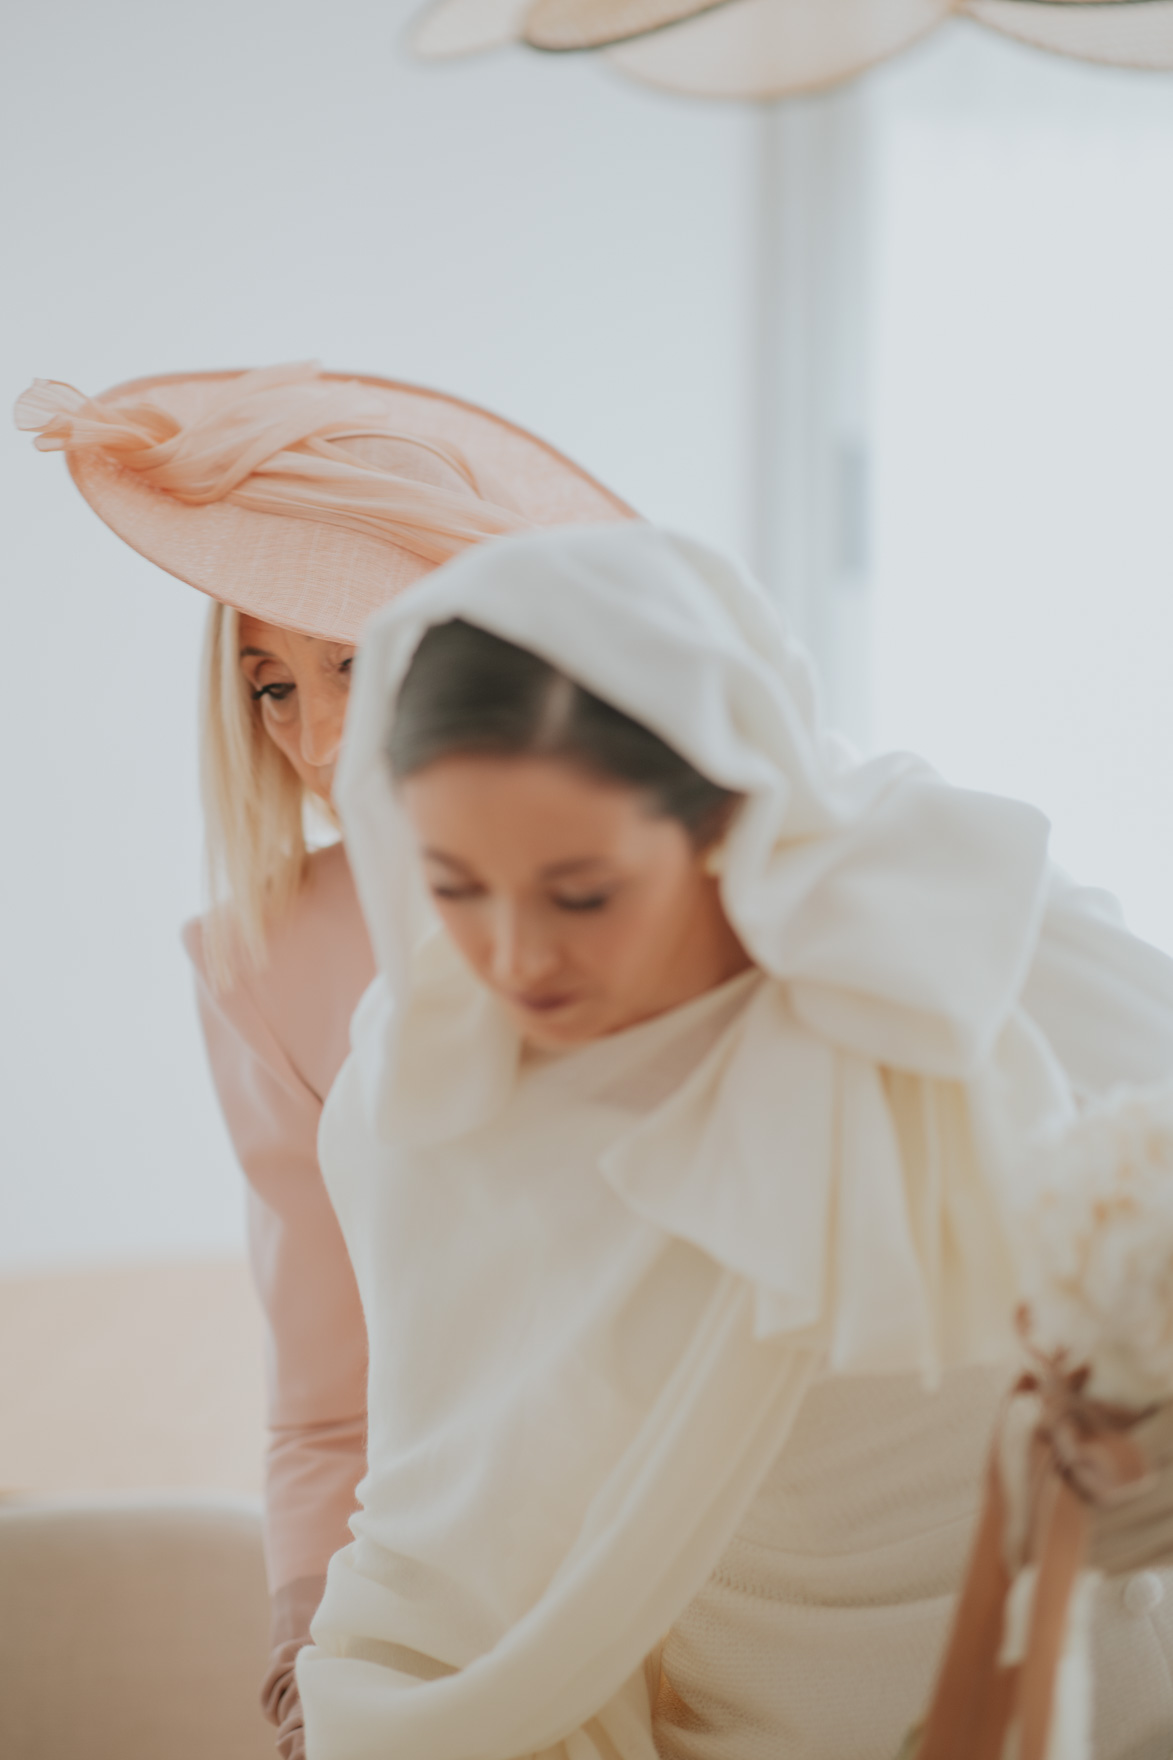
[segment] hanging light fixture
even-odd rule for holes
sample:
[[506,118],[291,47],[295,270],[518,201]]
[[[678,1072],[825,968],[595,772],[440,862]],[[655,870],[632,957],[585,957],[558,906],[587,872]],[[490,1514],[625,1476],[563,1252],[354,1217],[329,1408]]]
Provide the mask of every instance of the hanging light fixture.
[[417,21],[411,38],[415,53],[428,60],[470,55],[513,42],[554,53],[601,51],[623,72],[650,85],[699,96],[764,99],[823,89],[851,78],[917,42],[950,17],[963,16],[1036,47],[1085,60],[1135,68],[1173,69],[1173,0],[434,0]]

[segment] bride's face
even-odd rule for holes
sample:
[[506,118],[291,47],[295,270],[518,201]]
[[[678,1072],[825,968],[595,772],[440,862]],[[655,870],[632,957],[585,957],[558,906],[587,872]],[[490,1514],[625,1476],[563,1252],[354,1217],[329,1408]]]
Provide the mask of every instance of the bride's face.
[[750,964],[722,910],[716,881],[680,821],[655,813],[645,794],[624,784],[603,780],[560,760],[459,755],[437,761],[402,784],[401,796],[416,836],[426,878],[443,924],[477,977],[500,998],[530,1044],[548,1049],[572,1046],[632,1026],[709,990]]

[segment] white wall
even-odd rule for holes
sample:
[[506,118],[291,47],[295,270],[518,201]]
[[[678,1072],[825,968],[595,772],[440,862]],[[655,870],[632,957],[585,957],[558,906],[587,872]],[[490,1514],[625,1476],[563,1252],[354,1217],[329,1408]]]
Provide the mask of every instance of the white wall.
[[955,781],[1033,799],[1053,817],[1056,856],[1083,880],[1115,890],[1139,932],[1173,950],[1173,272],[1173,77],[1086,67],[1031,51],[962,25],[875,81],[876,192],[873,683],[875,744],[924,751]]
[[[500,409],[570,451],[648,514],[744,549],[748,542],[754,118],[749,111],[677,102],[622,84],[598,64],[509,53],[465,67],[427,71],[398,55],[403,0],[207,0],[191,9],[144,0],[59,0],[9,9],[0,101],[9,178],[0,228],[8,256],[0,381],[10,399],[36,374],[94,391],[137,374],[303,358],[435,384]],[[131,553],[88,512],[55,459],[1,427],[6,841],[0,876],[3,1010],[0,1043],[0,1266],[230,1249],[241,1240],[241,1191],[204,1070],[176,928],[199,904],[193,677],[203,602]]]

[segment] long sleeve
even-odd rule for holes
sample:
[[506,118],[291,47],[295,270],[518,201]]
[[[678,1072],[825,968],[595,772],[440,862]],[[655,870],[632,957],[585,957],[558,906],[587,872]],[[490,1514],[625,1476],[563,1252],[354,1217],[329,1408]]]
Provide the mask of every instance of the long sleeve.
[[350,1017],[373,972],[371,949],[344,851],[338,844],[311,855],[295,909],[272,936],[264,966],[219,989],[209,982],[200,922],[188,924],[183,939],[195,969],[198,1001],[212,1073],[230,1135],[248,1183],[249,1240],[254,1277],[268,1326],[268,1448],[265,1501],[265,1536],[272,1611],[270,1665],[261,1686],[262,1707],[276,1727],[281,1760],[304,1760],[304,1734],[294,1668],[323,1588],[328,1560],[348,1540],[357,1484],[366,1468],[366,1333],[353,1273],[318,1164],[317,1132],[322,1103],[347,1052]]
[[302,1578],[324,1576],[329,1556],[349,1539],[348,1518],[356,1506],[354,1492],[365,1466],[365,1331],[353,1273],[318,1167],[316,1139],[321,1102],[292,1067],[246,990],[238,984],[226,995],[214,995],[197,960],[199,1006],[215,1085],[234,1146],[247,1179],[250,1251],[256,1284],[268,1323],[268,1418],[270,1437],[266,1476],[266,1555],[273,1591]]
[[228,1128],[248,1184],[249,1241],[254,1276],[268,1324],[268,1450],[265,1500],[267,1564],[272,1591],[300,1579],[324,1576],[330,1555],[349,1540],[348,1519],[355,1507],[354,1489],[365,1468],[366,1340],[361,1308],[347,1252],[319,1171],[316,1137],[322,1102],[292,1066],[244,983],[217,995],[205,976],[196,924],[186,936],[196,969],[198,1001],[213,1077]]
[[265,1545],[272,1601],[270,1665],[261,1686],[261,1707],[277,1728],[277,1750],[283,1760],[304,1760],[304,1732],[294,1667],[324,1586],[327,1561],[349,1538],[348,1523],[366,1462],[366,1334],[354,1276],[317,1161],[317,1130],[323,1099],[345,1051],[347,1021],[369,972],[369,949],[342,853],[326,852],[313,866],[297,917],[272,948],[265,973],[218,991],[208,982],[199,923],[189,924],[183,936],[196,973],[198,1004],[216,1091],[248,1186],[249,1254],[268,1329],[268,1446],[265,1494]]

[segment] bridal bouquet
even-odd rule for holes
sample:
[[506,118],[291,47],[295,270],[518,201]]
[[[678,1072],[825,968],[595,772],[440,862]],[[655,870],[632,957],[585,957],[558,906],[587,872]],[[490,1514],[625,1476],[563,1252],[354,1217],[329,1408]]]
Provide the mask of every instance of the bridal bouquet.
[[1099,1572],[1150,1567],[1173,1559],[1173,1090],[1173,1085],[1120,1092],[1092,1106],[1059,1136],[1038,1148],[1032,1170],[1032,1198],[1023,1220],[1020,1327],[1028,1366],[1011,1393],[991,1452],[982,1520],[929,1717],[905,1744],[911,1760],[1089,1760],[1091,1749],[1090,1624]]
[[1031,1341],[1038,1352],[1088,1370],[1087,1390],[1094,1399],[1139,1409],[1173,1398],[1173,1084],[1149,1091],[1122,1091],[1092,1108],[1045,1152],[1041,1192],[1027,1217],[1023,1274]]

